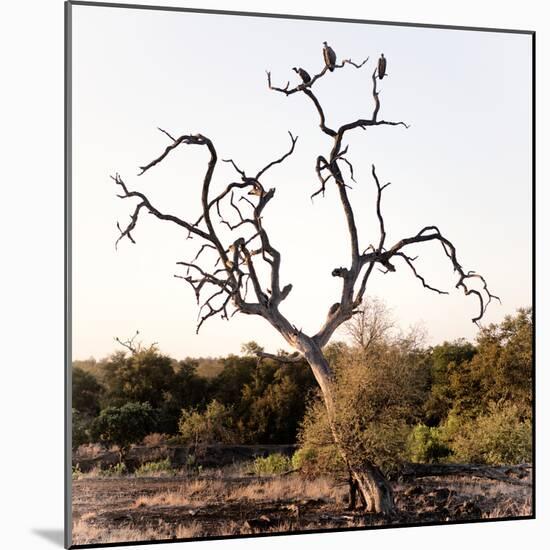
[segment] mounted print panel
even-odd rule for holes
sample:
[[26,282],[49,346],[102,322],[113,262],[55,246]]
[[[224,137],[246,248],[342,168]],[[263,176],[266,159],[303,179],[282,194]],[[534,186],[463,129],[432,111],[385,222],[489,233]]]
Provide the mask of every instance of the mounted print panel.
[[534,32],[467,28],[75,2],[66,3],[67,151],[67,413],[66,546],[76,547],[530,518],[534,517],[533,466],[533,239]]

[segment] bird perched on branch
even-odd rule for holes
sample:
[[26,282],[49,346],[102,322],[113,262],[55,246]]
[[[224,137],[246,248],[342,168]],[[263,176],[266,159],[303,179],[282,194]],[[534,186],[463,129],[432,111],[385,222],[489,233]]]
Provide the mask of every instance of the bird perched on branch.
[[247,194],[250,195],[261,197],[265,195],[265,191],[263,187],[260,183],[259,181],[254,178],[247,178],[242,181],[251,185],[251,188]]
[[311,78],[308,72],[302,68],[299,68],[293,67],[293,70],[301,77],[302,81],[306,84],[310,82]]
[[328,45],[326,41],[324,41],[323,55],[325,64],[332,73],[333,70],[336,63],[336,55],[333,49]]
[[386,58],[385,58],[383,53],[382,52],[380,59],[379,57],[378,66],[378,75],[381,81],[381,78],[382,80],[386,73],[386,67],[387,63]]

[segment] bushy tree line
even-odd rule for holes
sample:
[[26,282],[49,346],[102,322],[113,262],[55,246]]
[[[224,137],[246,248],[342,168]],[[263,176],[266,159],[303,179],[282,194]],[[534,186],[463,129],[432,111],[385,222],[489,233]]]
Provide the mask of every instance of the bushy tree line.
[[[459,340],[427,348],[420,332],[400,333],[382,303],[370,302],[347,329],[349,344],[337,342],[325,350],[336,374],[335,387],[336,428],[350,463],[368,459],[390,471],[403,462],[467,462],[496,464],[531,461],[531,420],[532,316],[528,308],[480,330],[475,343]],[[256,357],[261,348],[252,342],[243,346],[243,354],[208,361],[208,377],[201,374],[200,360],[189,359],[178,361],[161,353],[155,345],[128,353],[117,352],[102,361],[78,362],[73,368],[73,446],[92,441],[118,445],[122,452],[148,434],[156,432],[174,436],[174,441],[192,446],[197,457],[211,443],[259,444],[300,443],[292,465],[307,475],[345,469],[343,457],[336,452],[330,428],[312,373],[305,362],[287,363]]]
[[[73,448],[88,442],[115,444],[122,448],[131,443],[136,443],[149,433],[157,432],[179,437],[182,442],[202,445],[210,443],[287,443],[295,441],[299,424],[305,413],[304,397],[314,387],[315,381],[306,362],[287,365],[268,359],[260,360],[252,354],[257,345],[243,346],[245,353],[241,356],[232,355],[218,360],[218,373],[208,378],[198,373],[199,361],[191,359],[177,361],[161,353],[156,345],[131,352],[116,352],[103,361],[76,362],[73,366]],[[129,424],[128,411],[148,419]]]

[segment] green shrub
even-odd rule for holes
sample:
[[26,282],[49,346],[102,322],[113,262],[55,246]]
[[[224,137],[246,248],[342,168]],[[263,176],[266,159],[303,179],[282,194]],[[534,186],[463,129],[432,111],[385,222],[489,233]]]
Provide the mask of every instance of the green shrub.
[[345,465],[336,447],[329,426],[325,407],[321,399],[314,399],[309,403],[306,415],[303,420],[299,434],[299,449],[294,453],[293,464],[303,477],[310,479],[323,475],[340,475],[346,472]]
[[207,445],[215,443],[230,443],[234,442],[235,438],[230,408],[213,399],[208,405],[205,411],[201,413],[193,409],[182,409],[179,424],[179,428],[181,440],[192,447],[195,455],[199,456],[203,454]]
[[253,470],[256,475],[266,475],[281,474],[293,469],[292,461],[290,458],[279,453],[275,453],[264,458],[260,457],[256,458],[253,463]]
[[173,469],[169,458],[154,462],[148,462],[141,465],[135,470],[135,475],[138,477],[146,477],[162,475],[169,475],[171,476],[176,474],[176,470]]
[[92,425],[92,430],[95,440],[104,443],[118,445],[120,452],[120,462],[122,462],[131,444],[141,441],[145,435],[149,434],[154,426],[155,422],[155,412],[148,403],[135,403],[131,402],[119,407],[108,407],[102,410],[100,414],[94,421]]
[[482,463],[494,465],[512,464],[532,461],[532,427],[530,419],[522,419],[516,406],[511,404],[492,404],[489,408],[489,412],[471,420],[466,420],[454,436],[451,445],[456,460],[460,462],[473,463]]
[[112,465],[105,469],[101,470],[101,476],[106,477],[119,477],[127,474],[127,468],[125,462],[119,462],[118,464]]
[[422,424],[418,424],[411,432],[408,441],[408,447],[409,457],[412,462],[423,463],[436,463],[440,462],[451,454],[451,450],[445,441],[441,429],[434,427],[428,427]]
[[333,348],[327,352],[335,375],[332,390],[334,417],[331,427],[328,422],[326,406],[320,396],[309,403],[299,434],[299,444],[302,449],[307,449],[307,460],[302,460],[300,471],[306,478],[324,474],[342,475],[348,472],[341,452],[335,446],[333,433],[337,434],[340,448],[345,451],[350,467],[361,468],[366,461],[375,464],[386,474],[395,471],[402,461],[407,460],[407,440],[411,426],[418,421],[418,412],[425,397],[428,371],[423,359],[415,347],[415,341],[412,337],[391,343],[379,343],[365,351],[345,347]]
[[179,435],[172,435],[167,438],[165,442],[166,446],[182,446],[186,444],[187,440],[181,436]]
[[74,408],[72,410],[72,447],[74,451],[80,446],[89,443],[91,440],[90,432],[93,420],[94,419]]
[[202,473],[203,467],[202,465],[198,463],[196,455],[189,453],[187,456],[185,463],[185,466],[188,472],[192,473],[196,475],[200,475]]
[[315,459],[315,452],[313,448],[307,447],[301,447],[295,451],[291,459],[293,469],[302,471],[308,468],[308,465],[312,463]]

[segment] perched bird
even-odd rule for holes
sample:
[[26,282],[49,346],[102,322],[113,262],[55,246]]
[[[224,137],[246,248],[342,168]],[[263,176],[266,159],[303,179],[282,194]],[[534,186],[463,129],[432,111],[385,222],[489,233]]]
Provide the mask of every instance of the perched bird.
[[333,70],[336,63],[336,55],[333,49],[328,45],[326,41],[324,41],[323,55],[325,64],[332,73]]
[[261,197],[263,196],[265,192],[262,187],[258,185],[259,186],[255,186],[246,194],[253,196],[257,196]]
[[378,75],[381,81],[385,75],[386,73],[386,64],[387,66],[386,59],[383,53],[382,53],[380,59],[379,57],[378,66]]
[[310,82],[311,78],[308,72],[302,68],[298,68],[294,67],[293,70],[301,77],[302,81],[306,84]]
[[263,187],[260,183],[260,182],[253,178],[246,178],[245,183],[251,184],[251,188],[249,192],[248,191],[248,195],[252,195],[261,197],[265,195],[265,191]]

